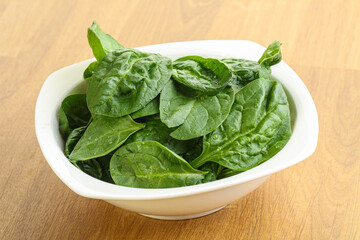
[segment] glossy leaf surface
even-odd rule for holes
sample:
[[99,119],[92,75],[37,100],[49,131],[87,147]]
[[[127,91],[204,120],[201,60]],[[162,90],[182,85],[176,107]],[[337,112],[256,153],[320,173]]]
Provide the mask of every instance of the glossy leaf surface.
[[66,140],[71,131],[76,128],[81,127],[87,125],[91,117],[91,113],[88,109],[86,102],[86,94],[75,94],[69,96],[64,99],[60,107],[59,114],[59,128],[62,135],[65,140]]
[[223,167],[214,162],[207,162],[199,169],[202,171],[207,172],[202,182],[204,183],[213,181],[217,180],[218,176],[219,173],[222,168]]
[[257,62],[249,60],[243,59],[229,58],[224,59],[220,60],[225,63],[233,73],[234,77],[232,83],[234,85],[239,89],[240,89],[250,82],[255,80],[260,77],[259,76],[259,65]]
[[72,130],[67,139],[65,143],[65,155],[68,159],[70,155],[77,143],[80,139],[84,133],[87,127],[88,126],[84,126],[77,128],[73,130]]
[[177,154],[181,156],[185,154],[191,150],[198,141],[197,139],[182,141],[170,137],[170,133],[174,130],[169,128],[159,119],[154,118],[154,119],[146,122],[146,127],[130,136],[126,143],[136,142],[143,141],[154,141],[158,142]]
[[81,161],[73,163],[74,165],[87,174],[95,178],[100,179],[102,178],[102,170],[101,166],[97,160],[98,159],[89,159],[91,160]]
[[198,158],[191,162],[191,165],[196,168],[209,161],[217,163],[232,170],[241,171],[247,170],[265,161],[273,156],[284,147],[291,135],[289,106],[285,92],[279,82],[263,79],[259,79],[250,83],[243,88],[236,94],[235,101],[228,117],[224,123],[213,132],[204,137],[203,148],[203,152]]
[[133,119],[142,118],[140,117],[150,116],[159,113],[159,103],[160,99],[161,98],[157,97],[151,101],[141,109],[131,114],[131,116]]
[[89,81],[90,81],[91,78],[95,70],[99,63],[100,62],[96,61],[91,63],[90,63],[88,67],[85,70],[83,74],[83,76],[84,80]]
[[280,62],[282,58],[281,48],[280,50],[281,43],[279,41],[275,41],[271,43],[264,52],[262,56],[258,61],[259,64],[264,64],[268,66],[271,66],[276,64]]
[[199,137],[207,134],[216,129],[226,118],[229,113],[232,104],[234,100],[234,92],[231,87],[227,87],[215,95],[211,96],[205,95],[199,95],[195,97],[189,97],[178,90],[175,84],[171,80],[163,90],[160,97],[160,116],[162,121],[169,127],[174,127],[179,126],[169,135],[180,140],[186,140]]
[[108,34],[104,33],[100,28],[98,24],[94,21],[92,25],[88,30],[87,36],[89,44],[92,49],[94,55],[98,62],[100,62],[106,55],[112,51],[119,49],[123,49],[124,47],[118,43],[115,39]]
[[232,79],[232,73],[228,67],[224,63],[217,59],[209,58],[205,58],[198,56],[187,56],[176,60],[173,64],[173,72],[172,76],[174,80],[186,86],[195,90],[203,92],[209,94],[215,94],[226,87]]
[[158,95],[170,78],[172,69],[172,63],[170,59],[159,54],[145,53],[132,49],[126,49],[122,50],[117,50],[110,53],[101,61],[95,71],[89,84],[87,95],[87,101],[90,111],[94,114],[117,117],[124,116],[141,109],[151,101]]
[[110,170],[112,178],[116,184],[130,187],[147,188],[165,188],[178,187],[192,185],[201,183],[205,173],[192,168],[191,165],[179,156],[157,142],[151,141],[146,141],[142,142],[134,142],[123,146],[115,153],[110,162]]
[[123,143],[125,142],[130,135],[144,127],[144,124],[136,123],[128,116],[116,118],[101,116],[96,116],[90,124],[70,155],[70,161],[81,161],[100,157],[106,155],[117,148]]

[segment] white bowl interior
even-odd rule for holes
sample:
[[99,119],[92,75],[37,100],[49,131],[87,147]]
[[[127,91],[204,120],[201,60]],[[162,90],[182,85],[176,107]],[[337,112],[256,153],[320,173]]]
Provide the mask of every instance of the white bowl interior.
[[[119,186],[103,182],[88,175],[77,169],[68,161],[63,152],[64,144],[58,129],[58,111],[63,99],[70,94],[85,92],[87,85],[82,76],[84,69],[95,59],[91,59],[60,69],[49,76],[42,87],[36,104],[35,119],[36,134],[43,153],[50,166],[56,174],[67,186],[80,195],[88,197],[108,200],[115,199],[135,199],[139,200],[171,198],[210,191],[239,184],[266,176],[295,164],[310,156],[315,151],[318,135],[318,119],[316,109],[310,94],[304,84],[294,71],[283,61],[272,67],[272,77],[282,83],[287,92],[291,109],[293,134],[285,147],[271,159],[256,167],[243,173],[225,179],[203,184],[185,187],[165,189],[141,189]],[[174,59],[189,55],[199,55],[205,57],[223,58],[228,57],[244,58],[257,61],[266,48],[253,42],[237,40],[212,40],[206,41],[178,42],[148,46],[137,48],[142,51],[159,53]]]

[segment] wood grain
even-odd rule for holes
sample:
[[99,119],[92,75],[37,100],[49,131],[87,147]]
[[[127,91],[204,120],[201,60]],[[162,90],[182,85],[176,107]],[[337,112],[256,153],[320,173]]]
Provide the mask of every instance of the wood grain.
[[[106,2],[78,0],[67,1],[16,0],[12,1],[0,1],[0,154],[0,239],[360,239],[360,98],[360,27],[358,16],[360,9],[360,0],[313,1],[307,0],[282,1],[278,0],[238,1],[167,1],[163,0],[111,1]],[[247,39],[266,45],[276,39],[283,42],[283,58],[301,77],[312,94],[318,110],[320,125],[319,143],[315,154],[302,163],[274,175],[255,191],[218,212],[208,216],[186,221],[163,221],[150,219],[112,206],[102,201],[83,198],[70,191],[52,172],[39,149],[34,130],[34,111],[37,94],[46,78],[53,70],[93,57],[86,40],[86,29],[94,19],[125,46],[132,47],[166,42],[211,39]]]

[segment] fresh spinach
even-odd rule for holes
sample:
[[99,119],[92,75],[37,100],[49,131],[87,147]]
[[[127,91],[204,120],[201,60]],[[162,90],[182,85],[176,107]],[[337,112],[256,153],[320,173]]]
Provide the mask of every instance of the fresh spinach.
[[240,171],[244,171],[256,166],[265,161],[273,156],[284,147],[291,135],[289,106],[286,95],[280,83],[261,78],[250,83],[243,88],[236,94],[235,101],[228,117],[223,124],[214,131],[204,137],[203,148],[203,153],[190,164],[195,168],[197,168],[209,161],[214,162],[233,170]]
[[142,117],[154,115],[159,113],[159,103],[160,99],[161,98],[157,97],[151,101],[141,109],[131,114],[131,117],[134,119],[142,118]]
[[146,141],[142,142],[134,142],[123,146],[117,150],[111,159],[110,164],[110,170],[112,178],[116,184],[130,187],[147,188],[166,188],[192,185],[201,183],[202,179],[204,179],[205,172],[200,171],[192,168],[188,162],[159,143],[154,141]]
[[[250,169],[269,159],[283,148],[291,136],[290,112],[286,94],[280,83],[271,79],[271,66],[280,62],[282,58],[280,47],[282,43],[275,41],[270,44],[257,62],[245,59],[228,58],[222,59],[204,58],[200,56],[186,56],[173,61],[159,54],[146,53],[133,49],[125,48],[109,35],[103,32],[95,21],[88,30],[88,41],[96,59],[85,70],[83,74],[84,80],[89,81],[89,86],[86,94],[77,94],[66,97],[61,104],[59,114],[59,130],[65,142],[65,156],[80,170],[102,181],[130,187],[149,188],[159,188],[178,187],[210,182],[237,174]],[[236,87],[239,91],[235,94],[232,87]]]
[[90,63],[88,67],[85,70],[83,74],[83,76],[84,80],[89,81],[90,81],[91,78],[95,70],[99,63],[100,62],[95,61],[95,62]]
[[[90,175],[96,178],[110,183],[114,183],[111,177],[109,168],[109,164],[112,154],[108,154],[108,155],[94,159],[87,160],[83,161],[72,161],[73,164],[81,170]],[[75,146],[86,130],[87,126],[83,126],[75,129],[71,132],[65,144],[65,155],[68,159]]]
[[245,59],[228,58],[220,60],[223,62],[232,70],[234,77],[232,83],[233,85],[239,89],[240,89],[252,81],[256,80],[259,76],[259,65],[257,62]]
[[189,152],[198,141],[198,139],[193,139],[185,141],[181,141],[170,137],[170,133],[174,130],[169,128],[158,118],[153,118],[153,120],[147,121],[145,128],[144,128],[130,136],[128,140],[127,140],[125,144],[133,142],[146,141],[154,141],[158,142],[177,154],[181,156]]
[[87,36],[89,45],[92,49],[94,55],[98,62],[99,62],[109,53],[115,50],[119,49],[123,49],[124,47],[120,44],[112,37],[108,34],[105,34],[100,28],[96,21],[94,21],[92,25],[88,30]]
[[88,67],[84,70],[83,76],[86,81],[90,81],[91,78],[96,68],[101,60],[110,52],[119,49],[123,49],[124,47],[108,34],[105,34],[100,28],[98,24],[94,21],[92,25],[88,30],[88,36],[87,34],[89,44],[97,61],[90,63]]
[[205,175],[204,179],[201,181],[204,183],[214,181],[218,179],[218,176],[222,168],[222,166],[214,162],[207,162],[199,169],[202,171],[207,172]]
[[65,155],[68,159],[70,155],[77,143],[84,133],[87,127],[88,126],[84,126],[77,128],[73,130],[72,130],[67,139],[65,143]]
[[100,179],[102,178],[102,170],[100,165],[97,159],[92,159],[85,161],[73,162],[74,165],[81,170],[91,176],[95,178]]
[[169,127],[178,127],[169,135],[179,140],[186,140],[203,136],[213,131],[226,119],[234,100],[234,92],[231,87],[227,87],[215,95],[210,96],[201,94],[196,96],[197,97],[187,96],[178,90],[176,83],[170,80],[161,93],[160,98],[160,119]]
[[67,97],[63,100],[59,112],[59,129],[61,134],[65,140],[67,139],[72,130],[87,125],[91,117],[91,113],[88,109],[86,102],[86,94],[75,94]]
[[276,64],[280,62],[282,58],[281,48],[280,50],[281,43],[279,41],[275,41],[271,43],[264,52],[262,56],[258,61],[259,64],[264,64],[268,66],[271,66]]
[[215,94],[226,87],[230,82],[233,76],[231,71],[224,63],[217,59],[209,58],[205,58],[198,56],[187,56],[177,59],[173,64],[173,73],[172,75],[173,79],[182,84],[195,90],[203,92],[209,94]]
[[221,179],[233,176],[238,174],[242,172],[243,171],[236,171],[231,169],[225,168],[223,170],[222,168],[222,172],[221,170],[217,177],[217,179]]
[[203,141],[203,137],[198,137],[200,138],[197,138],[189,140],[187,141],[191,141],[191,145],[192,147],[188,149],[185,153],[181,154],[181,155],[186,161],[190,162],[198,157],[202,153]]
[[77,168],[89,175],[100,180],[110,183],[114,183],[113,179],[111,178],[110,169],[110,160],[112,156],[112,154],[110,154],[105,156],[94,159],[91,159],[83,161],[78,161],[72,162]]
[[94,114],[116,117],[124,116],[132,113],[142,108],[157,96],[170,78],[172,69],[172,63],[170,59],[159,54],[145,53],[132,49],[125,49],[121,50],[116,50],[106,55],[99,64],[95,71],[89,84],[87,95],[87,103],[90,111]]
[[196,101],[197,94],[191,90],[188,92],[183,85],[177,83],[171,80],[166,85],[162,91],[160,97],[160,120],[170,128],[178,127],[179,125],[183,124],[190,112],[192,108]]
[[227,65],[229,69],[233,72],[234,77],[232,83],[236,88],[240,89],[249,83],[259,78],[263,78],[270,79],[271,71],[270,67],[280,62],[282,58],[281,49],[280,50],[281,42],[275,41],[270,44],[264,52],[261,58],[257,62],[245,59],[227,58],[220,60]]
[[[110,183],[114,183],[114,182],[111,176],[110,169],[110,162],[112,155],[113,157],[113,152],[109,154],[98,158],[96,159],[98,162],[101,168],[102,172],[100,180]],[[85,162],[87,161],[83,161],[81,162]]]
[[69,157],[71,161],[82,161],[97,158],[108,154],[117,148],[123,143],[124,143],[129,136],[144,127],[144,124],[134,122],[129,116],[120,117],[116,117],[96,116],[90,124],[83,135],[78,142],[71,153]]

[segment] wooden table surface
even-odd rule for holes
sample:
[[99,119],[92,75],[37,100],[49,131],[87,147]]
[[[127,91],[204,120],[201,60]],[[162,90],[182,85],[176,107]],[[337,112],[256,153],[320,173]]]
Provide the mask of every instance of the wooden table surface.
[[[0,239],[242,239],[360,239],[360,46],[360,0],[313,1],[309,0],[289,1],[284,0],[230,1],[168,1],[164,0],[112,1],[96,1],[74,0],[64,1],[46,0],[0,0],[0,149]],[[282,41],[283,58],[302,78],[312,95],[318,110],[320,129],[318,146],[315,153],[303,162],[273,175],[258,189],[216,213],[205,217],[184,221],[164,221],[151,219],[113,206],[103,201],[84,198],[74,193],[59,180],[47,164],[38,145],[34,128],[34,111],[37,95],[46,77],[56,69],[93,57],[86,38],[86,30],[93,20],[97,20],[101,27],[125,46],[132,47],[178,41],[217,39],[245,39],[257,42],[265,46],[274,40]]]

